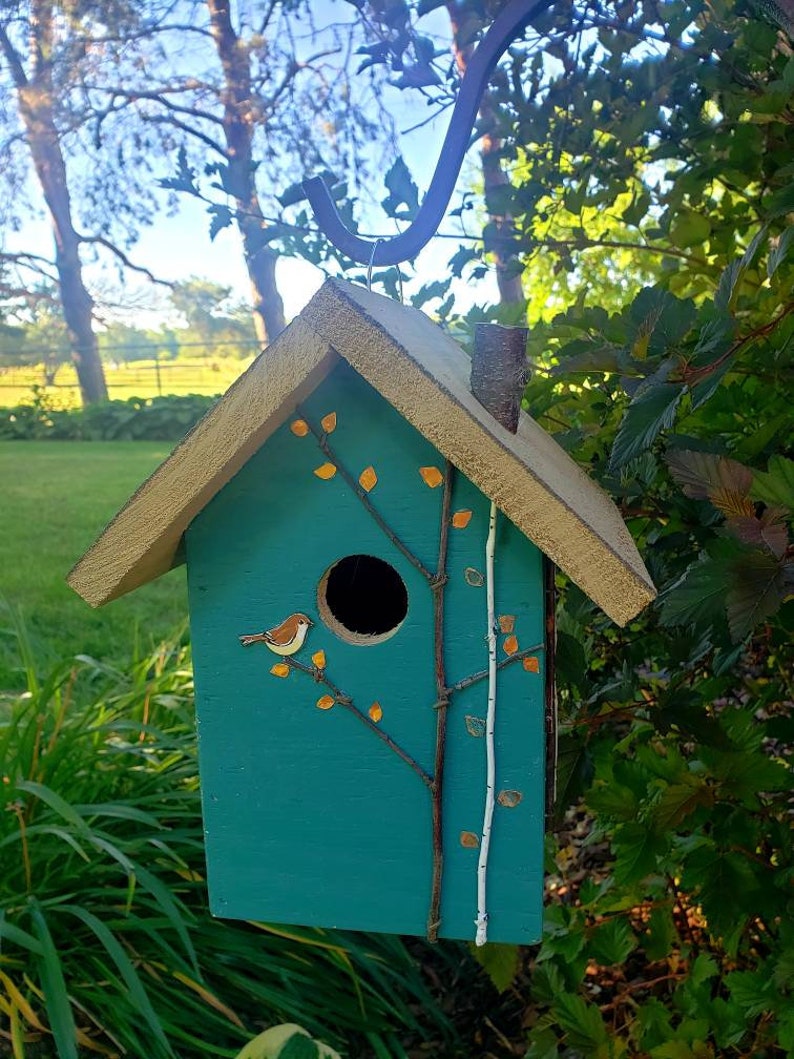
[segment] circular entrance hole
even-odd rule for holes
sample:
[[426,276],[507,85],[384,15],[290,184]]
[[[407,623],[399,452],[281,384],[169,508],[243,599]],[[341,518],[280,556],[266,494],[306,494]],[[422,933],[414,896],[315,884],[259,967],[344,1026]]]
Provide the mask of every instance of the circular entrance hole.
[[320,617],[329,629],[347,643],[364,646],[381,643],[396,633],[407,615],[408,597],[406,586],[396,569],[385,561],[371,555],[357,554],[341,558],[325,572],[318,586],[317,598]]

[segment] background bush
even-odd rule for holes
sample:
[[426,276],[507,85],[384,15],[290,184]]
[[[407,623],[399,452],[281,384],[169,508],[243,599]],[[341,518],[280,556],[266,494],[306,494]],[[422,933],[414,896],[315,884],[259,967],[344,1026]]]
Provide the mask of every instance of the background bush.
[[132,440],[176,441],[181,439],[213,405],[218,398],[193,394],[185,396],[163,396],[109,401],[72,409],[55,409],[45,396],[37,394],[31,403],[0,410],[0,440],[60,440],[115,441]]

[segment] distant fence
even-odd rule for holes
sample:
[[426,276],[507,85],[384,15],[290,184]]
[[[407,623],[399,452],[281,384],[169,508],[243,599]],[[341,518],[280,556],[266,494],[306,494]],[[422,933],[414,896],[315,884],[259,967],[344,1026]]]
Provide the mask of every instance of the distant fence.
[[[139,361],[128,363],[103,365],[110,396],[146,397],[193,393],[208,395],[223,392],[247,368],[251,358],[218,357],[211,360]],[[0,406],[6,407],[30,401],[35,386],[49,399],[59,404],[74,406],[80,403],[78,382],[72,366],[67,364],[60,368],[55,382],[50,386],[43,386],[44,373],[42,368],[15,366],[0,369]]]

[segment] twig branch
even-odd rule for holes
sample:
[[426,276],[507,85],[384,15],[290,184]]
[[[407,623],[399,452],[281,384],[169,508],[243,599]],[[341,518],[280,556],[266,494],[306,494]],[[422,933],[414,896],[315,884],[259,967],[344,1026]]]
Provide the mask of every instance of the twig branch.
[[174,285],[170,282],[156,277],[148,268],[134,263],[122,250],[109,240],[102,236],[96,235],[79,235],[80,243],[101,245],[116,256],[126,268],[140,273],[147,277],[152,283],[167,287],[171,289]]
[[[536,654],[545,650],[545,644],[541,643],[517,652],[500,661],[496,667],[497,671],[501,670],[532,655]],[[489,669],[484,669],[466,677],[446,689],[448,695],[461,691],[489,677]]]
[[433,781],[429,774],[420,766],[416,760],[401,747],[365,713],[356,706],[350,696],[346,694],[329,679],[324,670],[304,664],[291,657],[284,657],[283,661],[291,668],[302,672],[312,677],[315,682],[322,684],[329,689],[336,703],[349,711],[386,745],[393,752],[403,760],[419,777],[425,785],[432,791],[433,787]]
[[449,698],[446,682],[444,646],[444,591],[448,578],[446,573],[452,491],[455,469],[448,459],[445,466],[438,554],[436,573],[430,582],[433,599],[434,627],[434,664],[437,700],[436,734],[434,776],[431,788],[432,800],[432,833],[433,861],[431,895],[427,924],[427,938],[431,943],[437,941],[441,920],[441,890],[443,871],[443,789],[447,722]]
[[317,441],[319,447],[330,463],[334,465],[346,483],[353,491],[372,518],[386,536],[412,565],[431,585],[434,579],[432,574],[395,533],[374,506],[367,493],[341,462],[328,443],[327,434],[318,430],[304,414],[299,405],[297,410],[304,420]]

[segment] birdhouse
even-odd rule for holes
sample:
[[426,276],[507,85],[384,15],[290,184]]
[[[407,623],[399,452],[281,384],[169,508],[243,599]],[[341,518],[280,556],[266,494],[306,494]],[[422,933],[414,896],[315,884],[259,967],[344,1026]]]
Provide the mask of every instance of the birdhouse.
[[553,561],[616,623],[625,624],[655,596],[653,585],[615,505],[525,412],[503,426],[469,389],[471,362],[459,346],[421,312],[344,282],[330,280],[135,494],[70,574],[70,585],[94,607],[127,593],[184,561],[187,569],[210,906],[221,917],[467,939],[531,942],[540,936],[543,880],[545,718],[550,696],[544,562]]

